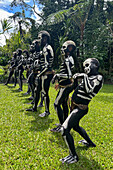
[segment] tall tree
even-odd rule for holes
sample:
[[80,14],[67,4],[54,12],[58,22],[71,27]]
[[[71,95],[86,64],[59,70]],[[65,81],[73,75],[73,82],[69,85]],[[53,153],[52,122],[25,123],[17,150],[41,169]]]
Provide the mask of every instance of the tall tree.
[[110,33],[110,35],[109,33],[110,37],[108,43],[108,50],[109,64],[109,72],[108,70],[109,76],[113,71],[113,2],[108,1],[106,4],[106,9],[107,15],[106,26],[107,26]]
[[91,0],[92,1],[82,2],[84,1],[79,1],[79,3],[68,9],[59,11],[53,14],[52,14],[49,16],[47,21],[49,25],[54,24],[56,24],[60,22],[65,21],[68,19],[70,19],[70,20],[75,22],[76,26],[78,26],[78,27],[80,31],[80,40],[79,44],[80,54],[77,55],[81,56],[81,59],[84,60],[84,49],[83,51],[84,44],[83,39],[84,41],[84,33],[86,22],[88,18],[92,5],[93,1]]
[[32,3],[33,5],[28,4],[25,0],[13,0],[10,5],[12,7],[19,6],[23,9],[24,9],[28,11],[32,14],[34,13],[38,16],[43,19],[43,16],[39,13],[38,13],[36,9],[37,5],[39,6],[38,0],[32,0]]
[[25,13],[23,9],[21,14],[21,12],[15,12],[14,15],[10,16],[9,18],[13,19],[14,23],[16,20],[18,23],[20,34],[21,38],[25,37],[23,35],[22,23],[23,24],[27,27],[29,26],[29,22],[27,22],[25,15]]

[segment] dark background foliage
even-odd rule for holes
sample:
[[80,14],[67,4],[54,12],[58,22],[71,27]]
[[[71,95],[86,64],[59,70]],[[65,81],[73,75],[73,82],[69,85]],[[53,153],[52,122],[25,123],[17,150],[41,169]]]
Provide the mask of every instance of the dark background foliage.
[[[82,71],[82,63],[86,58],[93,57],[97,58],[100,62],[100,71],[103,73],[105,80],[113,81],[113,9],[113,2],[109,1],[101,0],[84,0],[80,1],[76,0],[69,1],[71,0],[34,0],[34,6],[29,5],[22,0],[18,4],[18,0],[14,0],[11,4],[12,10],[16,6],[21,6],[21,11],[15,13],[13,17],[6,21],[7,24],[3,27],[3,31],[2,34],[4,34],[4,31],[7,27],[7,31],[11,28],[6,25],[10,23],[10,20],[16,20],[18,24],[17,28],[15,24],[15,31],[10,35],[11,39],[6,39],[6,45],[0,48],[0,65],[7,65],[8,60],[12,57],[12,52],[18,48],[27,49],[29,50],[29,46],[33,40],[37,38],[37,35],[40,30],[46,30],[50,33],[51,37],[51,44],[54,50],[55,56],[54,65],[54,69],[58,69],[60,62],[60,49],[63,43],[67,40],[72,39],[76,44],[76,49],[73,55],[75,62],[75,71]],[[33,10],[40,18],[40,22],[32,19],[25,16],[25,11],[28,10],[32,14]],[[37,5],[40,7],[42,12],[40,14],[36,12],[35,7]]]

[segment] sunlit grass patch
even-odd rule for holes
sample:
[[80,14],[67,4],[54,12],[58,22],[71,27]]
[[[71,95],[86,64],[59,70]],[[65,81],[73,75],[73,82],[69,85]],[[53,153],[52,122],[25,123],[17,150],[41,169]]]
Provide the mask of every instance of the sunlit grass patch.
[[87,131],[90,137],[96,145],[96,148],[87,148],[77,143],[82,139],[79,134],[72,130],[71,132],[74,138],[77,153],[79,157],[79,161],[71,165],[63,164],[58,160],[61,158],[68,155],[68,149],[65,143],[62,138],[60,133],[53,134],[49,129],[53,128],[55,123],[58,123],[58,118],[53,105],[57,93],[52,84],[49,92],[50,96],[50,110],[51,114],[45,118],[40,118],[38,115],[44,111],[44,107],[37,110],[37,112],[26,112],[25,109],[32,107],[26,103],[30,102],[26,99],[30,96],[26,96],[22,95],[27,91],[27,86],[25,83],[23,88],[23,92],[18,92],[17,90],[19,86],[13,89],[13,85],[5,86],[2,84],[0,84],[0,137],[1,135],[0,144],[0,169],[16,169],[21,170],[25,169],[50,170],[73,170],[77,169],[84,170],[88,170],[92,169],[97,170],[104,169],[108,170],[113,168],[112,165],[113,160],[112,159],[113,155],[112,154],[113,138],[112,140],[113,128],[112,124],[113,120],[113,85],[105,85],[98,94],[91,102],[89,106],[89,111],[87,115],[80,121],[80,125]]

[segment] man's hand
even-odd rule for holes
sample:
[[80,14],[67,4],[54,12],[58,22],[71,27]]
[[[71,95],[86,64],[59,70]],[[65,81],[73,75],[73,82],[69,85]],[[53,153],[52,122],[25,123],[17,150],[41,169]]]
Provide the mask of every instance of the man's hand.
[[77,73],[73,75],[73,79],[76,79],[80,73]]
[[87,76],[85,73],[77,73],[73,75],[73,79],[79,78],[83,78]]

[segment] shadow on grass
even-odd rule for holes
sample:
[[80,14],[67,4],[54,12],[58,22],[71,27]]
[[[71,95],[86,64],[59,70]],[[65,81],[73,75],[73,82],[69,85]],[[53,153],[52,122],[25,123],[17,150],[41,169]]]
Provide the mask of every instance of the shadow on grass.
[[11,93],[19,93],[20,94],[19,90],[17,89],[11,89]]
[[26,99],[27,96],[29,99],[30,95],[31,94],[25,95],[26,94],[22,91],[19,91],[19,89],[13,89],[11,86],[11,93],[19,93],[15,96],[19,97],[23,97],[22,98]]
[[15,88],[15,86],[13,86],[7,85],[8,88]]
[[24,95],[26,94],[22,92],[19,97],[28,97],[29,99],[30,95],[31,94]]
[[97,162],[93,159],[90,159],[90,160],[86,157],[79,154],[81,153],[78,153],[79,159],[79,161],[77,163],[69,164],[64,163],[63,165],[61,162],[60,169],[61,170],[104,170],[104,168]]
[[[21,100],[25,105],[26,103],[26,107],[29,107],[30,104],[32,106],[34,104],[31,104],[32,100],[30,100],[27,98],[21,98]],[[20,97],[20,96],[19,95],[19,97]]]
[[37,112],[26,111],[25,114],[25,115],[32,116],[36,119],[34,120],[32,120],[31,123],[32,127],[31,125],[30,131],[44,131],[44,130],[49,128],[50,123],[54,122],[53,121],[53,119],[50,119],[49,116],[43,118],[39,117],[39,114],[43,113],[41,112],[41,108],[38,108]]
[[[65,142],[62,142],[63,141],[64,141],[63,138],[60,132],[58,133],[58,132],[53,132],[53,133],[51,132],[52,134],[55,135],[55,137],[57,137],[59,142],[59,147],[61,147],[64,149],[68,146],[65,144]],[[77,148],[76,148],[77,150],[88,150],[91,147],[85,146],[84,144],[83,146],[77,146]],[[49,139],[51,142],[54,142],[54,138],[51,137]],[[61,142],[60,142],[61,141]]]
[[[91,147],[83,146],[76,146],[78,147],[74,146],[76,147],[76,151],[79,158],[79,161],[77,163],[69,164],[71,165],[64,163],[63,165],[61,162],[60,169],[61,170],[103,170],[105,169],[101,166],[103,165],[101,165],[90,156],[89,160],[87,157],[87,152],[87,150]],[[53,133],[56,135],[54,136],[58,138],[59,143],[57,141],[57,144],[59,144],[59,149],[60,148],[64,149],[64,150],[66,149],[67,151],[67,146],[62,137],[59,133]],[[81,156],[81,152],[83,149],[86,153],[85,154],[86,156],[82,155]],[[52,142],[54,142],[54,138],[51,137],[49,140]],[[66,155],[61,157],[62,158],[66,156],[68,155]],[[62,154],[63,156],[63,153]],[[88,155],[89,157],[89,154]]]

